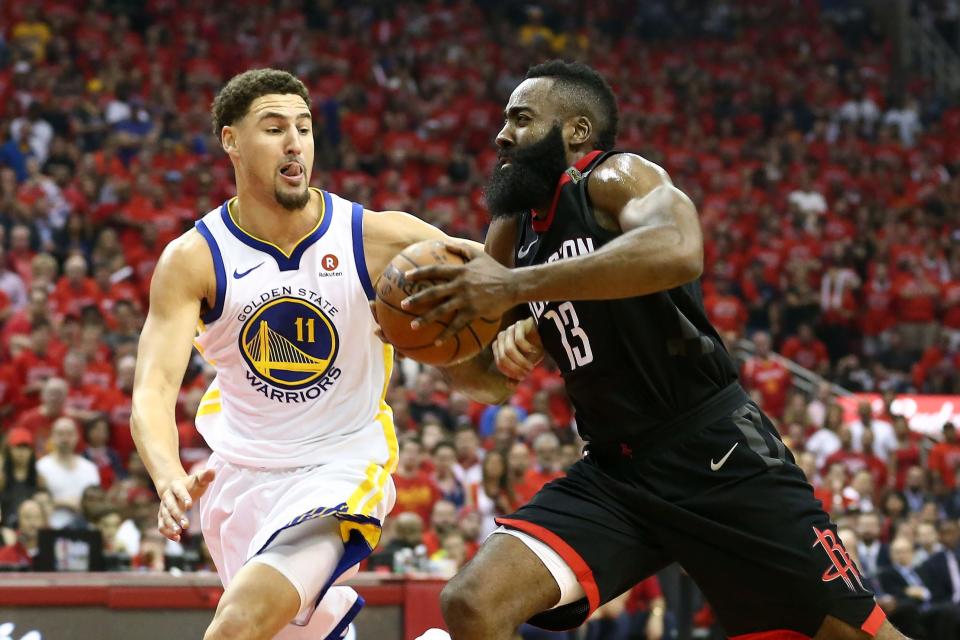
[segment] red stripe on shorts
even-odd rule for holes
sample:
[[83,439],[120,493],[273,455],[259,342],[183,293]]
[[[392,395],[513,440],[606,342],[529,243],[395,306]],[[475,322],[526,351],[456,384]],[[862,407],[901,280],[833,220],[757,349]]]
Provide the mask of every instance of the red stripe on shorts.
[[861,627],[864,632],[871,636],[875,636],[886,619],[886,615],[879,605],[875,605],[873,610]]
[[568,564],[575,574],[586,595],[589,606],[589,615],[600,605],[599,591],[590,567],[577,552],[556,534],[543,527],[526,521],[506,518],[495,518],[497,524],[513,528],[533,536],[554,550]]

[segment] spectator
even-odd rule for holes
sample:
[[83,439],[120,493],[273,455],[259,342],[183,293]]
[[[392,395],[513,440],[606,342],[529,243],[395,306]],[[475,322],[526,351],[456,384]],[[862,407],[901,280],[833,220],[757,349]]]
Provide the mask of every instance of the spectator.
[[931,448],[928,455],[927,466],[933,473],[938,475],[940,480],[947,489],[951,490],[955,488],[956,474],[957,470],[960,466],[960,441],[957,437],[956,426],[951,422],[946,422],[942,427],[943,439]]
[[426,568],[417,566],[416,561],[418,550],[422,549],[421,554],[426,558],[426,548],[423,542],[423,521],[416,512],[408,511],[397,514],[392,518],[393,523],[394,536],[381,546],[371,556],[367,566],[372,570],[378,570],[383,569],[397,573],[405,573],[409,571],[422,571]]
[[890,567],[891,561],[889,546],[880,540],[881,524],[879,516],[875,513],[863,513],[857,519],[857,526],[856,530],[859,540],[857,547],[857,554],[863,574],[872,577],[878,576],[882,570]]
[[8,268],[6,248],[0,243],[0,291],[6,297],[11,312],[17,312],[26,306],[27,302],[27,288],[22,278],[16,273]]
[[834,404],[829,406],[826,417],[822,427],[814,431],[806,441],[805,450],[815,455],[817,468],[825,468],[826,459],[841,449],[841,442],[838,432],[842,426],[843,410],[841,406]]
[[463,507],[466,501],[466,495],[464,486],[457,477],[454,470],[457,461],[455,446],[450,442],[445,440],[438,443],[433,449],[433,455],[434,471],[431,479],[440,492],[441,499],[452,503],[458,509]]
[[912,514],[921,511],[929,493],[928,481],[926,472],[920,465],[908,467],[904,484],[903,494],[907,504],[908,509]]
[[854,451],[865,451],[864,436],[865,432],[869,430],[873,436],[871,453],[882,460],[888,460],[890,455],[897,449],[898,443],[896,434],[891,423],[875,418],[870,401],[862,401],[858,403],[857,410],[858,419],[849,423]]
[[99,473],[101,487],[108,490],[116,478],[123,478],[126,474],[118,453],[109,446],[110,434],[110,427],[108,419],[103,415],[97,415],[85,426],[85,436],[86,446],[82,452],[82,456],[96,465]]
[[879,574],[879,581],[884,593],[888,594],[895,599],[896,605],[890,615],[890,619],[901,631],[914,637],[924,635],[921,611],[931,600],[931,592],[913,566],[914,554],[912,542],[899,536],[891,544],[891,565],[883,569]]
[[517,506],[504,455],[498,451],[494,450],[487,453],[483,460],[481,481],[468,487],[468,492],[471,497],[471,504],[477,509],[481,518],[481,527],[480,536],[483,540],[496,529],[495,517],[513,512],[515,506]]
[[41,402],[39,406],[25,412],[16,421],[14,427],[25,430],[33,436],[36,452],[42,452],[47,450],[47,441],[50,437],[53,425],[60,418],[66,416],[65,407],[68,391],[67,383],[62,378],[50,378],[44,383],[40,398]]
[[16,568],[20,570],[29,570],[38,551],[38,532],[47,526],[47,521],[41,506],[33,500],[26,500],[20,504],[17,513],[16,539],[13,544],[0,548],[0,566]]
[[428,555],[432,556],[441,549],[443,536],[447,533],[457,529],[457,508],[451,501],[440,499],[434,503],[428,528],[423,534],[423,542],[426,546]]
[[107,499],[106,491],[100,485],[90,485],[84,489],[80,499],[80,505],[79,512],[72,522],[68,525],[70,528],[89,529],[96,528],[97,523],[104,512],[111,508]]
[[440,491],[432,481],[421,469],[422,457],[420,441],[414,438],[405,438],[400,445],[398,466],[393,477],[396,492],[395,513],[402,513],[408,511],[412,511],[418,514],[423,522],[429,522],[434,503],[440,498]]
[[481,462],[482,458],[479,436],[471,425],[464,425],[457,428],[454,437],[454,444],[457,456],[457,462],[453,469],[458,480],[466,487],[480,483],[482,476]]
[[915,568],[925,562],[928,558],[942,550],[943,547],[939,540],[939,534],[935,526],[930,523],[921,523],[917,525],[916,534],[916,547],[914,551],[913,567]]
[[50,440],[53,451],[37,461],[37,471],[50,491],[55,509],[50,519],[50,527],[61,528],[67,525],[79,511],[80,501],[83,490],[89,485],[100,485],[100,476],[95,464],[75,453],[79,438],[77,426],[74,420],[68,417],[60,417],[53,424]]
[[782,415],[786,402],[787,393],[792,383],[792,376],[784,365],[772,358],[770,354],[771,338],[766,332],[756,332],[753,337],[755,351],[754,355],[746,360],[741,371],[741,379],[747,388],[759,391],[761,398],[760,404],[762,409],[773,417],[778,418]]
[[7,527],[15,527],[19,505],[31,497],[42,484],[42,480],[38,475],[36,467],[36,456],[32,434],[24,428],[13,428],[7,435],[0,467],[3,477],[0,487],[0,525]]
[[795,361],[801,366],[821,375],[825,374],[829,366],[828,352],[823,342],[816,338],[810,325],[805,323],[799,325],[797,335],[789,338],[784,342],[781,352],[784,357]]

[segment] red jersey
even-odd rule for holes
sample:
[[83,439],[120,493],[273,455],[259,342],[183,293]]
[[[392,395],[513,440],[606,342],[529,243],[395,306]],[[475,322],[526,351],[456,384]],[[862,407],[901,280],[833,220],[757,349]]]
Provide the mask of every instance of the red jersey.
[[406,512],[414,512],[421,516],[425,527],[429,526],[433,504],[442,497],[440,491],[428,476],[422,472],[410,477],[405,477],[398,474],[393,476],[396,493],[396,501],[394,509],[395,514]]
[[745,387],[757,390],[761,393],[763,409],[775,418],[781,416],[785,406],[787,393],[792,383],[792,376],[785,366],[771,359],[761,359],[754,357],[747,360],[742,368],[741,379]]

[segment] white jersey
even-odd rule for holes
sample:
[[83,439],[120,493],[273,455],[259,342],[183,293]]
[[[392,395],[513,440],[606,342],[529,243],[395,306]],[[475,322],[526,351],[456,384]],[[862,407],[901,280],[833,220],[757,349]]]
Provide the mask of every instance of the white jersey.
[[392,366],[392,349],[378,340],[368,304],[374,293],[365,264],[362,233],[363,207],[322,191],[322,213],[316,227],[297,244],[290,255],[242,230],[231,217],[231,199],[195,223],[212,252],[216,281],[216,304],[202,314],[196,346],[217,372],[197,411],[197,427],[213,451],[228,463],[261,468],[293,468],[349,460],[379,465],[391,473],[396,466],[397,442],[390,409],[384,400]]

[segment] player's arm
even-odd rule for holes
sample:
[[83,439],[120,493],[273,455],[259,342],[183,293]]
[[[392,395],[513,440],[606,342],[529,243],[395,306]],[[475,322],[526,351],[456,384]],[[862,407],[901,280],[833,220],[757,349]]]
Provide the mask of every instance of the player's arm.
[[634,154],[613,155],[589,175],[587,189],[600,223],[623,232],[620,236],[593,253],[518,270],[515,274],[515,299],[520,301],[541,300],[612,299],[639,296],[670,289],[694,280],[701,275],[703,262],[702,235],[696,210],[690,199],[673,185],[667,173],[660,167]]
[[702,271],[703,256],[702,237],[696,210],[690,199],[673,185],[665,171],[653,163],[633,154],[616,154],[591,171],[587,187],[599,224],[621,234],[598,250],[589,254],[511,270],[475,252],[459,250],[470,262],[466,265],[431,265],[406,272],[409,280],[444,279],[446,283],[432,286],[406,299],[402,304],[405,309],[433,307],[419,319],[427,323],[455,311],[456,316],[439,338],[444,340],[481,313],[501,312],[518,304],[533,301],[613,299],[639,296],[670,289],[696,279]]
[[181,529],[186,525],[185,512],[213,476],[211,471],[195,476],[188,476],[180,462],[175,410],[178,395],[190,356],[203,299],[215,300],[212,257],[205,242],[198,232],[191,230],[167,246],[159,259],[151,283],[149,312],[140,336],[132,402],[131,431],[139,453],[156,486],[162,502],[158,528],[168,537],[178,540]]
[[[408,213],[393,211],[375,212],[365,210],[363,224],[364,249],[370,281],[375,284],[392,259],[406,247],[420,241],[434,239],[468,247],[474,251],[483,251],[483,246],[474,241],[452,238],[439,229]],[[448,367],[439,367],[442,375],[451,387],[458,389],[476,401],[492,404],[502,403],[512,395],[515,383],[500,373],[494,363],[492,351],[489,347],[470,360]]]

